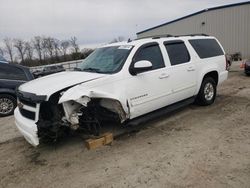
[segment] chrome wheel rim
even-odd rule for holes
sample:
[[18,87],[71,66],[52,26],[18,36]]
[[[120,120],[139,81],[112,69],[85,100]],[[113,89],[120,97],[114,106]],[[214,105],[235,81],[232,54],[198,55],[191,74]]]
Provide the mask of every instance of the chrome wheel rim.
[[211,83],[207,83],[204,88],[205,99],[208,101],[212,100],[214,96],[214,88],[212,84]]
[[6,115],[7,114],[8,114],[13,110],[14,106],[13,101],[7,98],[0,98],[0,114]]

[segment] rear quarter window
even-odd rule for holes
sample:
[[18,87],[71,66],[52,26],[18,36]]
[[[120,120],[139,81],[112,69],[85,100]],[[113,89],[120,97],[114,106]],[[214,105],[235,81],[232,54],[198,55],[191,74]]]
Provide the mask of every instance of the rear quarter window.
[[201,59],[213,57],[217,56],[224,55],[224,53],[217,41],[214,39],[193,39],[188,41],[190,42],[190,43]]

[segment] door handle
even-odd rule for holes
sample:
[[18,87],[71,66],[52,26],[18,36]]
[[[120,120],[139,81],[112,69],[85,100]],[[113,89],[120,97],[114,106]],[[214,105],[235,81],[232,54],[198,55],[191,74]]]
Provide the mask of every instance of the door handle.
[[193,67],[188,67],[187,70],[187,71],[191,72],[189,71],[195,71],[195,68]]
[[163,74],[159,76],[159,80],[160,79],[168,78],[170,76],[167,74]]

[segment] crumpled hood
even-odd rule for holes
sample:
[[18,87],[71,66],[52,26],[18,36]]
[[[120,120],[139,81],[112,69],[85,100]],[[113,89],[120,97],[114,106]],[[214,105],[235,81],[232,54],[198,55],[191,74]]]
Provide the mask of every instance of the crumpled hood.
[[95,73],[68,71],[70,72],[62,72],[43,77],[36,79],[21,85],[19,88],[20,91],[31,93],[38,95],[45,95],[49,97],[54,93],[68,87],[74,86],[81,83],[86,82],[93,80],[95,80],[106,76],[105,74],[101,74]]

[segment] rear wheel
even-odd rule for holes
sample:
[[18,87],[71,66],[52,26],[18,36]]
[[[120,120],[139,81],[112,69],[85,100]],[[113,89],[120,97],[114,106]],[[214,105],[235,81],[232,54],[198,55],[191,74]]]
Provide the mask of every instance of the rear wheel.
[[16,100],[13,96],[6,94],[0,94],[0,117],[2,117],[7,116],[13,114],[14,110],[16,106]]
[[212,77],[205,77],[201,85],[200,90],[197,96],[196,101],[199,105],[203,105],[204,106],[209,105],[213,103],[216,97],[217,88],[216,83]]

